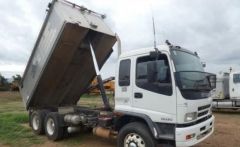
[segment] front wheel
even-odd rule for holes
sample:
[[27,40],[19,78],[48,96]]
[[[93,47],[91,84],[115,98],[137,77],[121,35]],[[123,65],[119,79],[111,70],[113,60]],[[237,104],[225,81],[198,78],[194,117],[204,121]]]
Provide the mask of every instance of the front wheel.
[[120,130],[118,135],[117,142],[118,147],[154,147],[156,146],[156,142],[149,130],[147,126],[145,124],[137,122],[133,122],[126,125]]

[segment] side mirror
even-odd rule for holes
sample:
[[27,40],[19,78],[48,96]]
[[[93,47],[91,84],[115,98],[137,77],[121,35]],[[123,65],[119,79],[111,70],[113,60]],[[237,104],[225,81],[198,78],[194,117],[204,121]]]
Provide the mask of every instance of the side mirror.
[[212,90],[216,88],[216,75],[215,74],[211,74],[207,76],[210,83],[210,86]]
[[156,61],[152,61],[148,63],[147,66],[147,74],[148,82],[151,83],[156,81],[157,75],[157,65]]

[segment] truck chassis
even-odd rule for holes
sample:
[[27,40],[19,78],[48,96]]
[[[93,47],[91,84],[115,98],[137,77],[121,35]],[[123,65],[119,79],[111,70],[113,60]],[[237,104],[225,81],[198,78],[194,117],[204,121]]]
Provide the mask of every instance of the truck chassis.
[[236,110],[240,109],[240,99],[213,99],[213,109],[217,109],[215,110],[222,109],[231,109]]

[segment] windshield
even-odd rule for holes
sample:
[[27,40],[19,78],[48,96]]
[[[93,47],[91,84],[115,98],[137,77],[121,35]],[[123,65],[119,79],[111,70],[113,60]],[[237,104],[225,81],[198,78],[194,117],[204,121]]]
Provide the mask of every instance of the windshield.
[[178,85],[181,90],[189,90],[206,91],[210,91],[211,89],[210,78],[212,74],[201,72],[187,71],[183,71],[185,72],[177,72],[176,71],[175,76],[177,80]]
[[212,74],[207,73],[205,72],[198,56],[192,53],[186,52],[188,51],[174,50],[174,48],[171,52],[176,71],[175,76],[177,84],[177,85],[181,91],[182,95],[187,99],[198,99],[205,98],[209,97],[209,93],[212,89],[212,84],[211,86],[212,78],[211,80]]
[[199,59],[199,57],[193,54],[182,51],[177,50],[173,50],[172,53],[172,55],[174,62],[176,70],[177,71],[200,71],[204,72],[203,67]]

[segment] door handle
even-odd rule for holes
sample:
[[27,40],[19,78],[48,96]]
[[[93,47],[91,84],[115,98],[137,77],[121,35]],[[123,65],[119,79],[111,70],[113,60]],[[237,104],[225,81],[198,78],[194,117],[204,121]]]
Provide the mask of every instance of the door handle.
[[138,99],[143,98],[143,94],[138,92],[136,92],[135,94],[134,92],[134,97]]

